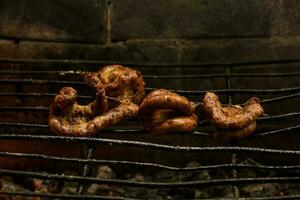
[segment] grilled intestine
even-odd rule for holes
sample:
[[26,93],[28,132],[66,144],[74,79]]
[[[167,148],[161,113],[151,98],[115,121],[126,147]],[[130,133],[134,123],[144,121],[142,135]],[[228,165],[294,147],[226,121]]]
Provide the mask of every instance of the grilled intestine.
[[140,71],[136,70],[120,65],[109,65],[102,68],[97,72],[89,73],[85,76],[85,80],[88,85],[96,88],[96,86],[100,84],[105,91],[106,95],[110,97],[119,99],[120,100],[126,99],[131,101],[134,103],[139,104],[142,100],[145,94],[144,86],[145,84],[142,77]]
[[240,139],[252,134],[256,128],[256,119],[263,115],[264,111],[262,106],[260,105],[260,101],[257,97],[253,97],[246,102],[243,107],[239,105],[231,105],[223,107],[217,95],[211,92],[206,92],[203,102],[203,108],[209,118],[211,122],[217,129],[214,135],[214,139],[215,138],[226,140],[235,139]]
[[136,117],[138,110],[138,104],[142,99],[144,95],[144,82],[142,77],[138,71],[118,65],[111,65],[103,68],[97,72],[87,74],[85,77],[85,81],[96,90],[96,99],[91,103],[87,105],[79,105],[76,100],[77,98],[77,91],[70,87],[64,87],[56,96],[50,107],[49,120],[49,126],[53,131],[59,135],[76,136],[93,136],[103,129],[116,124],[124,120]]
[[143,126],[146,130],[156,134],[159,134],[171,132],[189,132],[196,128],[198,121],[198,119],[195,113],[196,107],[194,103],[189,101],[188,99],[175,93],[169,91],[167,90],[161,89],[153,91],[146,96],[141,104],[139,108],[139,113],[138,117]]

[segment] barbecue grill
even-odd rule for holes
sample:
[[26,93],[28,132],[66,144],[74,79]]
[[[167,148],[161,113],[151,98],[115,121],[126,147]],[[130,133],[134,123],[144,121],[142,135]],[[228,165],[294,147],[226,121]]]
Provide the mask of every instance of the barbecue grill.
[[[79,91],[79,101],[84,102],[92,101],[94,92],[83,82],[82,75],[88,71],[96,71],[99,67],[117,62],[112,61],[72,60],[1,59],[1,64],[7,68],[0,71],[1,97],[0,117],[0,175],[30,177],[45,180],[54,180],[78,183],[75,194],[54,193],[14,192],[1,191],[2,195],[16,196],[36,196],[49,199],[130,199],[121,195],[109,196],[87,194],[87,189],[90,184],[95,183],[122,187],[165,190],[187,188],[203,190],[207,188],[219,186],[231,188],[228,199],[300,199],[299,133],[299,107],[300,87],[294,84],[300,81],[299,60],[284,60],[241,63],[213,63],[209,64],[189,63],[184,64],[160,63],[116,63],[138,68],[143,74],[148,92],[156,88],[166,88],[185,96],[195,102],[201,102],[205,92],[209,90],[216,92],[228,104],[242,104],[248,97],[257,96],[262,99],[262,103],[268,116],[259,118],[257,131],[251,136],[242,140],[229,142],[216,141],[212,139],[213,129],[199,106],[198,112],[200,120],[196,131],[189,133],[175,133],[158,136],[145,132],[138,123],[136,119],[127,121],[119,125],[103,131],[96,136],[88,138],[57,136],[47,127],[48,107],[59,89],[64,86],[72,86]],[[154,174],[161,170],[170,171],[175,174],[190,172],[197,173],[204,171],[224,170],[230,176],[223,178],[201,179],[169,182],[163,179],[154,181],[137,181],[119,177],[106,179],[95,177],[95,169],[100,165],[106,165],[122,171],[150,171]],[[292,184],[298,187],[297,193],[286,193],[267,195],[262,191],[260,196],[252,197],[241,194],[240,189],[245,186],[252,186],[269,183]],[[253,177],[240,175],[242,170],[249,170],[264,175]],[[254,159],[260,165],[241,163],[247,158]],[[63,172],[67,169],[77,171],[78,175],[68,175]],[[198,166],[187,167],[188,163],[194,161],[202,164]],[[277,172],[274,176],[267,175],[269,171]],[[212,196],[206,199],[214,199],[218,196]],[[287,72],[285,65],[291,66]],[[254,65],[259,67],[251,70]],[[172,68],[172,75],[168,72]]]

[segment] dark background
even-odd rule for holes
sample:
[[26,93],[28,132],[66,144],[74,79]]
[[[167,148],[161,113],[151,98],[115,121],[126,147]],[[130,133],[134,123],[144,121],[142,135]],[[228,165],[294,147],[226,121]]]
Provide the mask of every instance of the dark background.
[[300,5],[298,0],[163,0],[152,1],[148,0],[141,1],[137,0],[113,0],[109,2],[105,0],[53,0],[49,1],[21,0],[0,1],[0,47],[1,57],[34,58],[63,58],[147,62],[224,62],[247,61],[277,59],[290,59],[299,57],[300,31]]

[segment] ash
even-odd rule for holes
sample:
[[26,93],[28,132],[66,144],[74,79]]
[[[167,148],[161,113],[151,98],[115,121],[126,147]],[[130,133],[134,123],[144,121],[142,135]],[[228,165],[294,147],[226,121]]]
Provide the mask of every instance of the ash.
[[[233,187],[229,185],[188,188],[160,188],[152,189],[103,184],[91,184],[86,186],[84,191],[85,195],[95,195],[115,197],[124,197],[142,199],[155,199],[159,200],[166,199],[194,199],[217,198],[234,198]],[[95,167],[91,172],[90,176],[102,179],[114,179],[129,180],[137,182],[163,182],[170,183],[175,182],[194,181],[216,179],[227,179],[232,178],[232,169],[225,170],[221,169],[192,171],[188,172],[182,172],[167,170],[160,170],[148,168],[137,169],[135,168],[122,168],[114,166],[109,166],[103,165]],[[26,192],[68,194],[76,194],[80,184],[73,182],[68,182],[49,180],[44,180],[33,178],[0,176],[0,192]],[[242,185],[238,186],[239,197],[262,197],[292,195],[299,194],[300,186],[296,184],[282,183],[268,183],[264,184],[256,184]],[[255,170],[245,168],[237,170],[237,178],[275,177],[292,175],[287,173],[283,174],[277,171],[271,170]],[[8,196],[4,194],[0,194],[0,200],[31,200],[50,199],[48,198],[12,196]],[[244,164],[261,165],[251,159],[240,162]],[[199,162],[191,162],[186,167],[197,167],[202,165]],[[72,171],[65,171],[64,174],[76,176],[81,175]]]

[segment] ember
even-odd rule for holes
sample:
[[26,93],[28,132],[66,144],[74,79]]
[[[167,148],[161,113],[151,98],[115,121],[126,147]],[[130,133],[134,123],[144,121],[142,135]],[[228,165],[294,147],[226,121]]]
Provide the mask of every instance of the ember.
[[[123,197],[141,199],[196,199],[221,197],[226,198],[233,198],[233,191],[231,186],[219,186],[203,187],[171,189],[165,188],[157,188],[151,189],[105,184],[99,184],[93,183],[87,187],[85,194],[92,195],[115,197]],[[176,172],[168,170],[161,170],[154,173],[153,170],[144,170],[137,172],[130,172],[123,174],[122,169],[116,168],[115,173],[111,167],[104,165],[99,166],[94,175],[97,178],[103,180],[113,180],[122,179],[137,182],[155,182],[155,181],[168,183],[177,182],[218,179],[222,178],[228,180],[231,176],[231,171],[219,169],[213,170],[205,170],[186,172]],[[46,193],[76,194],[79,185],[71,182],[63,182],[44,180],[33,178],[25,178],[2,176],[0,180],[1,192],[26,192],[30,191]],[[264,183],[266,184],[254,184],[243,186],[239,186],[241,196],[257,197],[262,196],[272,196],[297,195],[300,189],[300,185],[294,184]],[[239,177],[257,178],[261,175],[254,170],[248,169],[243,169],[238,172]],[[247,165],[254,165],[261,166],[261,164],[256,162],[252,159],[248,159],[240,163]],[[17,196],[9,197],[7,194],[0,197],[5,200],[7,199],[18,200],[23,198]],[[201,167],[202,165],[197,162],[190,162],[186,168]],[[271,170],[260,173],[267,173],[267,176],[279,176],[278,172]],[[65,171],[64,174],[72,175],[76,176],[76,173],[69,171]],[[39,197],[27,197],[28,200],[39,200]]]

